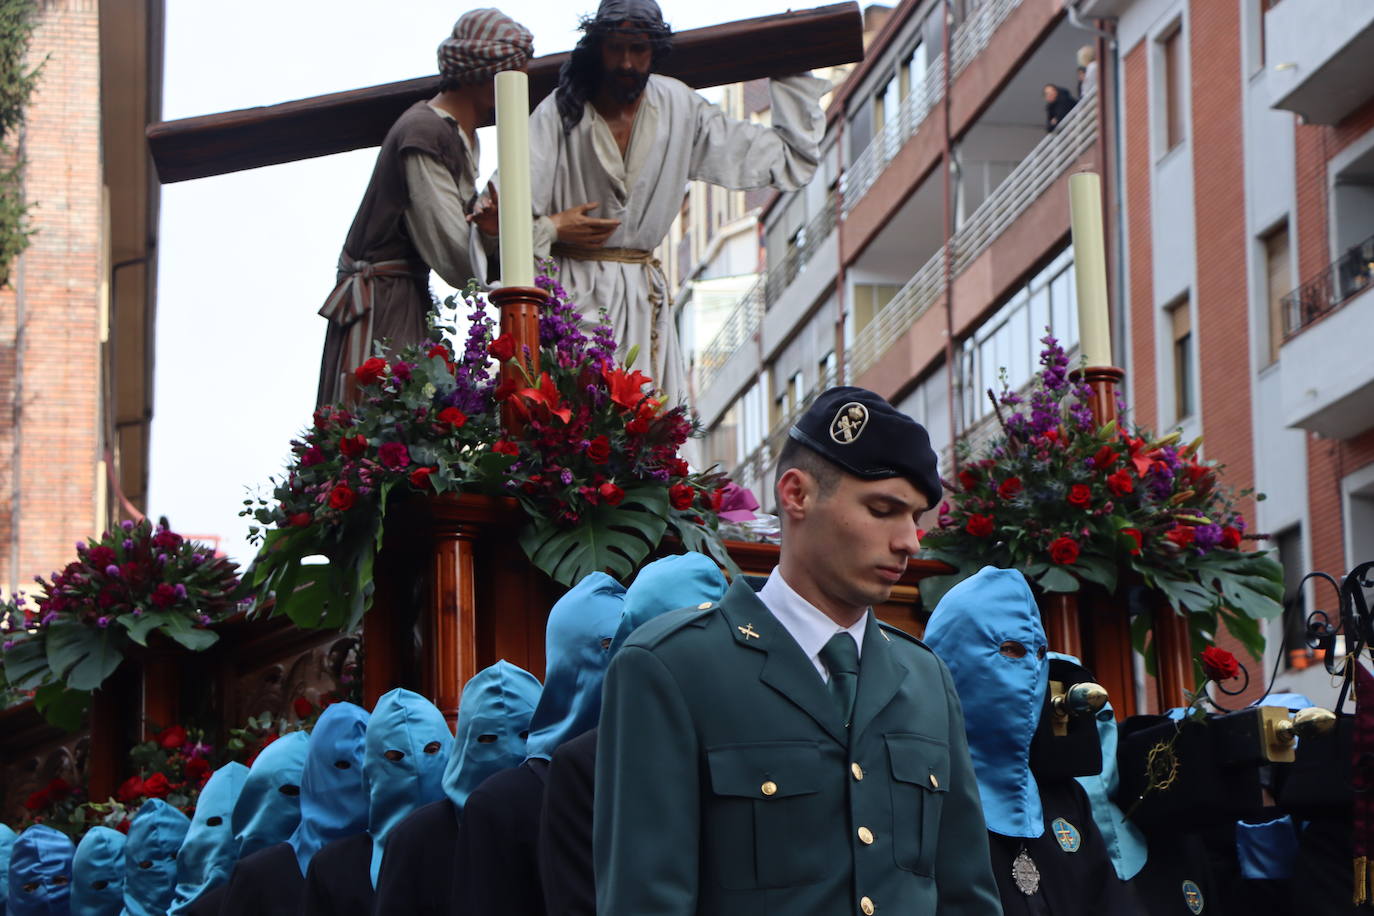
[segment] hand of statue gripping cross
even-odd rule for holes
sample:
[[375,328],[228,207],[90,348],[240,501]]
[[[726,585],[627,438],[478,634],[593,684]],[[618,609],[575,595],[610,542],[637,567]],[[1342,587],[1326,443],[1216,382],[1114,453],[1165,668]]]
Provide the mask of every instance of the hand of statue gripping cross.
[[499,204],[497,188],[489,182],[485,193],[476,200],[467,218],[468,222],[475,224],[482,233],[493,238],[499,234]]

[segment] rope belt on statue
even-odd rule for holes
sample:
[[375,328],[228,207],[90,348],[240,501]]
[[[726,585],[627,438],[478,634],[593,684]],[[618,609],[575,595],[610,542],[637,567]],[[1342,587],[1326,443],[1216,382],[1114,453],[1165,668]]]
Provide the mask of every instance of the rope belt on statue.
[[355,368],[367,359],[371,351],[374,296],[373,281],[378,278],[413,278],[422,282],[427,281],[429,268],[424,262],[416,259],[393,259],[374,262],[353,259],[343,252],[339,259],[336,286],[317,313],[346,331],[342,349],[344,360],[343,365],[349,369]]
[[[657,273],[662,287],[666,289],[666,279],[661,262],[650,250],[585,246],[555,241],[549,250],[552,255],[576,260],[633,264],[639,264]],[[655,378],[661,378],[659,331],[661,311],[665,303],[664,295],[654,290],[654,284],[650,284],[649,301],[651,307],[650,326],[650,368]]]

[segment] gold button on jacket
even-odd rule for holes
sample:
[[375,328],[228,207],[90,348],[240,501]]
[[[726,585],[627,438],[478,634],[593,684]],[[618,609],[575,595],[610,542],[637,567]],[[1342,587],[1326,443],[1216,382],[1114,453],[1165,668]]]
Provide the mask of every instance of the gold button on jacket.
[[857,832],[859,840],[866,845],[871,845],[874,841],[875,838],[873,833],[867,826],[861,826]]
[[865,916],[871,916],[875,913],[876,907],[872,900],[869,897],[865,896],[860,899],[860,907]]

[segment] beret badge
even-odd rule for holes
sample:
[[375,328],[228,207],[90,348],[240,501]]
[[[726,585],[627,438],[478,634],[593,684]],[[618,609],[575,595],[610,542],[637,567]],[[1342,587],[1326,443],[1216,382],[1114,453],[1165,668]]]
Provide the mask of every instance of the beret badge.
[[842,445],[848,445],[857,441],[869,422],[869,414],[866,406],[857,402],[849,402],[842,406],[837,412],[830,425],[830,436],[835,443]]

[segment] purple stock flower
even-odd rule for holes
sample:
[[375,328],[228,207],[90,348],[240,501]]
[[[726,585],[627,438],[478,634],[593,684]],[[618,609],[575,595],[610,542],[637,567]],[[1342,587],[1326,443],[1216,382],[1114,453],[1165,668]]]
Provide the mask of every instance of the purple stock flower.
[[1200,553],[1205,553],[1217,547],[1221,542],[1223,534],[1221,526],[1214,524],[1196,526],[1194,543]]
[[571,485],[574,479],[572,471],[567,468],[563,468],[560,473],[560,480],[565,485]]

